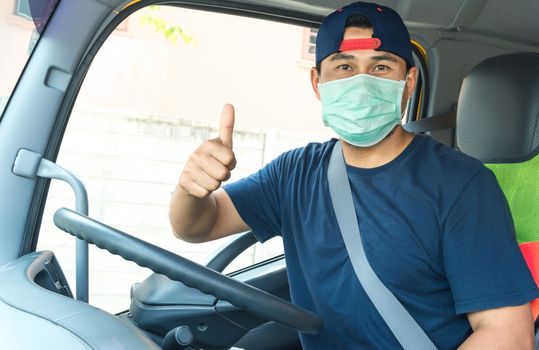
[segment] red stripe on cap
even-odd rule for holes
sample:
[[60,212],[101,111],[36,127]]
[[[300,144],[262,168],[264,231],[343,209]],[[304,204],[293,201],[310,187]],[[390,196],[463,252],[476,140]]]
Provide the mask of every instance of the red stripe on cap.
[[353,39],[343,40],[340,46],[339,51],[348,51],[352,50],[371,49],[378,49],[381,45],[381,40],[377,38],[361,38],[357,39]]

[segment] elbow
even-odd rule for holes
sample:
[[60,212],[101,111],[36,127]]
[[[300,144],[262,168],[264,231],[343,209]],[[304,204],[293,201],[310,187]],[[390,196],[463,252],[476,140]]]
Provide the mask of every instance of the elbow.
[[189,228],[179,224],[175,219],[174,221],[173,217],[169,214],[170,223],[173,235],[177,238],[189,243],[199,243],[206,242],[208,234],[203,232],[197,232]]
[[172,231],[175,237],[189,243],[201,243],[206,242],[205,235],[189,233],[187,233],[184,231],[180,231],[173,228]]
[[208,241],[215,221],[215,210],[212,210],[212,206],[208,209],[207,201],[202,203],[195,201],[195,204],[175,205],[179,203],[174,201],[170,204],[168,215],[173,234],[177,238],[190,243],[200,243]]
[[192,239],[190,235],[186,233],[186,231],[184,227],[178,223],[178,221],[170,211],[169,213],[169,221],[172,233],[176,238],[189,242],[191,242]]
[[176,226],[171,220],[171,229],[174,236],[179,239],[190,243],[196,243],[196,235],[191,234],[193,233],[187,232],[184,228]]
[[172,232],[175,237],[182,240],[187,241],[188,241],[188,237],[185,235],[181,233],[176,229],[172,225]]

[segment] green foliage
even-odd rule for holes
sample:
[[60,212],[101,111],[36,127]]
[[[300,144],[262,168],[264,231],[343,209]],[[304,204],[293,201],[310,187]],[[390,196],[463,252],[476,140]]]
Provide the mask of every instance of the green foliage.
[[[141,23],[144,24],[153,26],[156,31],[163,34],[164,38],[170,41],[175,44],[177,40],[181,38],[185,44],[192,43],[193,37],[184,31],[181,26],[168,23],[168,21],[161,17],[150,14],[145,14],[141,19]],[[153,12],[159,11],[160,7],[155,5],[151,5],[153,6],[149,6],[149,10]]]

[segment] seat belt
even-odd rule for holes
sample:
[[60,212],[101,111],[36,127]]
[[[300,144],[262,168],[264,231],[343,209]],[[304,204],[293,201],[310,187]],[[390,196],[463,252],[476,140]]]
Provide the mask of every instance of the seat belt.
[[404,350],[434,350],[436,347],[410,314],[393,294],[380,280],[370,265],[365,254],[361,239],[357,217],[353,201],[349,180],[343,156],[341,143],[337,140],[332,152],[328,168],[328,181],[332,203],[350,260],[361,285],[379,313]]
[[456,110],[454,109],[445,113],[421,119],[417,121],[413,121],[406,123],[402,125],[405,130],[412,133],[417,133],[435,131],[449,129],[454,129],[456,126]]

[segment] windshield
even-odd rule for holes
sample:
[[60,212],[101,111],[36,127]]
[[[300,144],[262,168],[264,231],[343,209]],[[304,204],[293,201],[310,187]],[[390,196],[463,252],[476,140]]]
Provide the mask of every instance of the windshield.
[[0,2],[0,47],[2,47],[2,53],[0,57],[0,116],[2,115],[5,108],[20,76],[47,23],[59,0],[4,0]]

